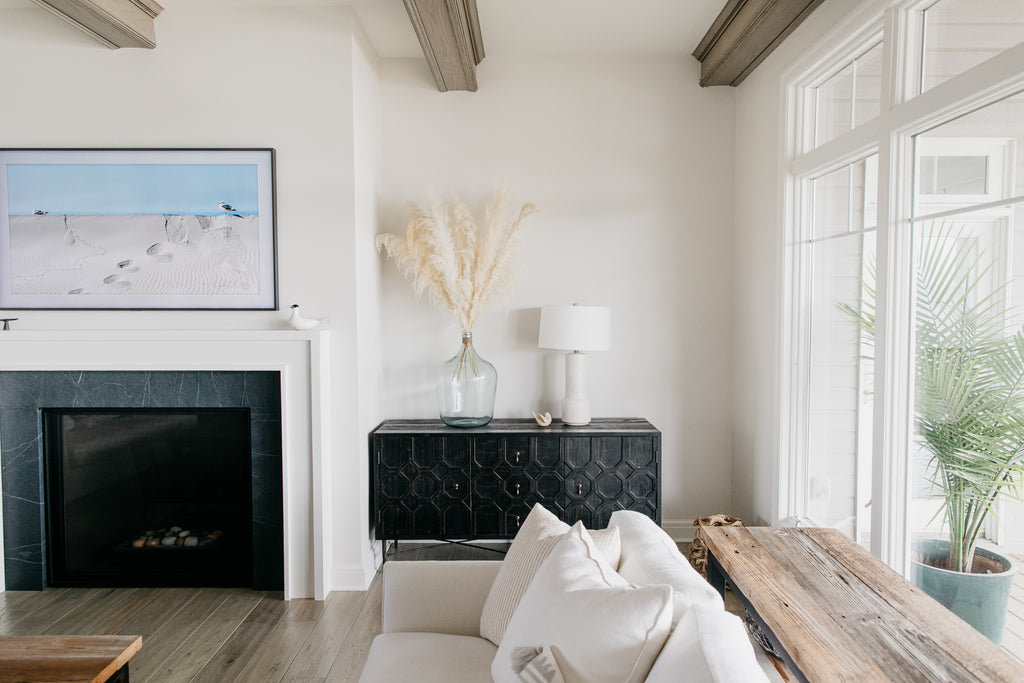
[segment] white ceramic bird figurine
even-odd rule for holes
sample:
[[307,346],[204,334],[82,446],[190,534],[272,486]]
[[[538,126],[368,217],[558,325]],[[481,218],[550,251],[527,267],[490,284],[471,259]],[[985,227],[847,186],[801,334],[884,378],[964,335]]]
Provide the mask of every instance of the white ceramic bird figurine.
[[315,318],[308,318],[301,315],[299,309],[299,305],[295,304],[290,307],[291,311],[288,321],[291,327],[297,330],[309,330],[329,323],[329,317]]

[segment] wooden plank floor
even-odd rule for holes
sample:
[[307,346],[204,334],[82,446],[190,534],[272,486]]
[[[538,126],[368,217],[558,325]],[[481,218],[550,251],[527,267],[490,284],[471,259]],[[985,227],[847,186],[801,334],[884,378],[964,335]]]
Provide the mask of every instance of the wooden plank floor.
[[[367,592],[333,592],[326,601],[300,600],[284,601],[281,593],[241,589],[191,588],[120,589],[106,588],[52,588],[41,591],[0,591],[0,635],[90,635],[133,634],[143,636],[142,648],[129,662],[132,682],[181,683],[190,681],[214,683],[339,682],[358,681],[372,640],[380,631],[382,581],[379,572]],[[501,559],[501,554],[462,546],[419,547],[402,542],[401,551],[388,560]]]
[[1006,623],[1003,636],[1002,647],[1024,663],[1024,556],[1014,555],[1013,559],[1017,565],[1018,569],[1011,592]]

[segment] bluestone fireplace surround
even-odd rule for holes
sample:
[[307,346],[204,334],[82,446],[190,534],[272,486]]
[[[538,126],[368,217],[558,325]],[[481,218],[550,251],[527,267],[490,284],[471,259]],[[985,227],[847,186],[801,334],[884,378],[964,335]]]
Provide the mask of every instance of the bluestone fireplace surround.
[[[254,470],[254,495],[279,495],[264,488],[268,481],[279,482],[284,529],[274,530],[275,521],[262,520],[254,534],[284,534],[284,598],[326,598],[329,550],[324,528],[323,451],[329,443],[328,398],[326,390],[328,331],[130,331],[8,331],[0,333],[0,480],[3,493],[2,514],[13,519],[0,519],[6,532],[0,536],[0,588],[30,588],[42,581],[45,560],[41,543],[42,494],[32,481],[38,475],[41,455],[38,409],[53,406],[125,407],[174,406],[238,406],[252,409]],[[265,446],[269,430],[277,430],[279,414],[280,454]],[[5,548],[4,539],[24,539],[28,527],[30,543],[17,547]],[[280,477],[267,478],[267,469],[279,468]],[[32,526],[40,529],[33,544]]]

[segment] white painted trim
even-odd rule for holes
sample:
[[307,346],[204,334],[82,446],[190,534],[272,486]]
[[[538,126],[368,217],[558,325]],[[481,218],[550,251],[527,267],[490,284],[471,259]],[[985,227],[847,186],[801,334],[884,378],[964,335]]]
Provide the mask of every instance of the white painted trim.
[[332,567],[330,578],[331,588],[330,592],[339,591],[363,591],[367,590],[374,577],[373,573],[367,575],[362,564],[351,564]]
[[[329,331],[319,330],[304,332],[285,330],[76,330],[20,331],[0,332],[0,371],[79,370],[83,371],[182,370],[215,371],[267,370],[281,372],[281,398],[285,565],[284,598],[325,598],[331,589],[326,570],[330,557],[328,500],[325,490],[329,480],[315,477],[313,472],[324,472],[325,449],[330,447],[329,399],[326,382]],[[0,558],[3,554],[3,539],[0,533]]]
[[696,527],[693,525],[693,521],[702,516],[708,516],[705,514],[695,513],[688,519],[669,519],[663,520],[661,527],[675,542],[692,542]]

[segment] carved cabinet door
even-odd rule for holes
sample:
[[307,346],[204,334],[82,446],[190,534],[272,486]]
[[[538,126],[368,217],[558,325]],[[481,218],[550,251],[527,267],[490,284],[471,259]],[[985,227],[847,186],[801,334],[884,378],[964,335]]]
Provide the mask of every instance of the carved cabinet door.
[[380,441],[378,471],[379,510],[378,535],[382,538],[465,538],[471,534],[470,483],[470,464],[471,442],[467,436],[425,436],[384,437]]

